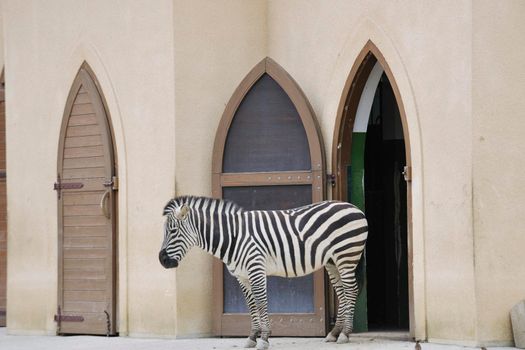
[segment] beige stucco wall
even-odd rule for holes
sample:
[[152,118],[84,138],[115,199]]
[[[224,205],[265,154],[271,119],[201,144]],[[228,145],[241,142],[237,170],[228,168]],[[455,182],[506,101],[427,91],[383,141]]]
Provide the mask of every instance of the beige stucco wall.
[[150,1],[107,1],[103,0],[67,1],[3,1],[3,16],[5,24],[7,127],[8,209],[8,333],[55,333],[53,318],[57,305],[57,215],[56,194],[52,189],[57,169],[57,151],[61,121],[68,92],[78,69],[84,60],[90,64],[98,79],[107,102],[114,130],[120,176],[119,203],[119,331],[123,334],[155,334],[173,336],[176,332],[176,302],[175,273],[161,269],[157,257],[162,237],[162,209],[167,195],[174,192],[175,139],[174,134],[174,102],[173,5],[171,0],[156,1],[154,7]]
[[476,335],[474,285],[472,218],[471,143],[471,18],[469,1],[426,2],[342,1],[331,2],[311,1],[269,1],[269,55],[285,68],[295,78],[310,100],[320,122],[329,160],[336,114],[344,83],[357,56],[367,40],[371,39],[383,54],[392,71],[402,96],[407,116],[413,168],[413,229],[415,328],[415,337],[444,342],[474,343]]
[[0,0],[0,64],[1,70],[4,66],[5,61],[4,52],[4,23],[2,7],[3,9],[3,4]]
[[524,155],[525,151],[525,101],[524,97],[525,89],[525,24],[523,20],[525,13],[525,2],[517,0],[502,3],[482,0],[473,2],[473,132],[472,136],[473,150],[473,170],[476,285],[478,332],[480,340],[487,344],[496,343],[509,343],[512,338],[509,314],[510,309],[519,301],[525,299],[525,262],[524,258],[525,236],[523,228],[525,224],[525,207],[522,202],[525,197],[524,175],[525,171]]
[[[5,1],[7,40],[8,99],[9,237],[9,277],[8,332],[13,333],[55,333],[53,317],[56,311],[57,255],[56,194],[50,189],[55,181],[58,137],[62,115],[70,85],[83,59],[90,64],[102,86],[114,126],[120,177],[119,204],[119,331],[121,335],[190,337],[211,334],[211,259],[197,251],[192,252],[178,271],[162,269],[156,258],[162,237],[161,208],[174,193],[177,177],[177,194],[185,193],[210,195],[211,152],[215,130],[231,93],[249,70],[265,56],[266,20],[264,1],[161,1],[152,6],[150,1],[119,2],[93,1],[60,2],[29,2]],[[39,203],[32,211],[30,221],[26,219],[28,205]],[[22,250],[32,252],[32,260],[17,252]],[[35,167],[40,175],[38,179],[28,166]],[[28,96],[32,96],[32,103],[26,103]],[[39,226],[38,235],[33,229]]]
[[[231,0],[211,1],[205,0],[193,1],[177,0],[174,4],[175,44],[176,158],[176,170],[177,194],[211,195],[211,162],[215,133],[225,106],[237,86],[247,73],[266,55],[266,5],[264,0],[247,1],[243,0]],[[212,309],[212,278],[211,274],[212,258],[195,247],[177,269],[177,301],[178,337],[210,335],[212,331],[211,313]]]
[[225,105],[242,78],[265,56],[270,56],[298,82],[312,105],[319,120],[330,170],[334,127],[342,92],[352,65],[366,42],[371,39],[387,60],[401,95],[408,125],[412,165],[412,218],[415,337],[432,341],[468,344],[509,343],[508,309],[523,296],[525,274],[519,249],[525,242],[520,230],[523,211],[520,201],[525,191],[520,181],[523,150],[521,113],[525,108],[522,95],[525,80],[523,44],[525,27],[519,22],[525,10],[520,0],[491,1],[407,1],[225,0],[158,0],[153,7],[150,1],[57,0],[41,1],[4,0],[2,5],[6,67],[9,253],[8,282],[8,332],[13,333],[54,333],[57,289],[56,194],[51,190],[56,174],[58,137],[65,101],[75,74],[85,59],[92,67],[102,87],[114,127],[120,177],[119,204],[119,330],[122,335],[195,337],[211,334],[211,258],[197,250],[192,251],[177,270],[164,271],[156,260],[162,232],[161,208],[173,194],[210,195],[213,139]]

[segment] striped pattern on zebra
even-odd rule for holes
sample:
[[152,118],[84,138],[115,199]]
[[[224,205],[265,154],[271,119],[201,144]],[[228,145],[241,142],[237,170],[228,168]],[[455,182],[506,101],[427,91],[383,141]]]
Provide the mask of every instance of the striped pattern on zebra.
[[266,276],[300,277],[325,267],[339,299],[339,305],[335,326],[324,340],[341,343],[348,342],[348,335],[352,332],[353,316],[358,289],[355,272],[366,243],[368,228],[365,216],[359,209],[349,203],[336,201],[326,201],[288,210],[259,210],[247,211],[230,201],[202,197],[184,196],[170,200],[164,208],[165,223],[164,240],[158,258],[165,268],[176,268],[190,248],[197,246],[223,261],[232,275],[237,278],[246,299],[251,314],[251,331],[245,347],[269,348],[270,325],[267,310]]

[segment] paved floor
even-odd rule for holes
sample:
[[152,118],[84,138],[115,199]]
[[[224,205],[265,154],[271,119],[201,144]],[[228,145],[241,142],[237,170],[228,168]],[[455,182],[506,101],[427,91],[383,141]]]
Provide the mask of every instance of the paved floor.
[[[244,339],[240,338],[226,338],[182,339],[178,340],[164,339],[147,339],[124,337],[70,336],[66,337],[48,336],[33,336],[7,335],[4,327],[0,329],[0,350],[111,350],[204,350],[243,349]],[[270,338],[270,350],[374,350],[387,349],[391,350],[414,349],[416,344],[407,341],[399,340],[403,335],[390,334],[386,339],[383,334],[366,333],[352,336],[349,344],[332,344],[324,343],[321,338]],[[424,350],[456,350],[479,349],[456,346],[422,343],[420,347]],[[489,350],[513,349],[514,348],[490,347]]]

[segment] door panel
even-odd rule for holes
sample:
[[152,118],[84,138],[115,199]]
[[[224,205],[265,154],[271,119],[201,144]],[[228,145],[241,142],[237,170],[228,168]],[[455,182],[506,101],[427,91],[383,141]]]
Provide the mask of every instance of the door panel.
[[[214,149],[213,172],[213,184],[214,196],[232,200],[247,210],[260,209],[289,209],[322,200],[324,191],[324,163],[320,139],[313,113],[304,95],[295,82],[283,69],[267,57],[253,69],[238,87],[227,106],[217,132]],[[288,336],[319,336],[325,334],[324,279],[323,271],[300,278],[290,278],[268,277],[268,303],[273,335]],[[244,298],[235,278],[218,261],[214,267],[214,289],[216,294],[214,314],[214,327],[217,335],[246,335],[250,327],[249,315]]]
[[[59,184],[66,187],[59,190],[59,308],[59,317],[64,316],[58,322],[58,334],[115,334],[115,221],[114,194],[112,185],[107,183],[113,180],[114,172],[113,146],[107,117],[99,91],[87,70],[81,69],[73,85],[64,121],[59,159]],[[73,188],[67,187],[68,184],[77,184]]]
[[5,129],[5,111],[4,90],[2,85],[0,88],[0,327],[4,327],[6,324],[7,288],[7,204],[6,171],[6,153],[5,142],[6,138]]
[[223,173],[307,170],[311,169],[310,155],[307,136],[300,117],[294,105],[286,93],[273,78],[265,73],[253,86],[243,99],[236,113],[228,132],[224,153]]
[[[224,198],[235,202],[245,209],[252,210],[287,209],[301,206],[311,203],[311,186],[305,185],[296,185],[292,186],[269,186],[235,187],[224,188],[223,193]],[[267,279],[268,301],[268,312],[273,313],[314,313],[313,290],[313,274],[298,278],[285,278],[272,276]],[[224,266],[224,313],[247,313],[248,309],[241,290],[237,281]]]

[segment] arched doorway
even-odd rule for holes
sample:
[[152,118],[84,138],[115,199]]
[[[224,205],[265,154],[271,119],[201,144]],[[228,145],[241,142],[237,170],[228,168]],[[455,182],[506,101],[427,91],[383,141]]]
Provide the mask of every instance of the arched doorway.
[[[324,196],[324,163],[321,139],[312,109],[296,82],[273,60],[266,58],[250,71],[234,93],[225,110],[216,135],[212,164],[213,192],[214,197],[232,199],[246,209],[287,209],[322,200]],[[269,310],[273,335],[290,336],[322,336],[326,333],[325,312],[324,273],[320,271],[312,275],[291,279],[272,277],[268,279]],[[213,273],[214,289],[214,327],[216,335],[248,335],[250,323],[248,311],[237,281],[226,272],[221,262],[216,260]]]
[[411,238],[410,147],[405,114],[399,92],[392,74],[383,56],[373,43],[368,42],[360,54],[349,76],[341,102],[335,130],[332,162],[336,177],[333,193],[334,199],[352,202],[364,210],[369,221],[369,234],[366,255],[358,268],[362,287],[357,304],[354,326],[356,331],[377,330],[408,330],[413,327],[412,302],[412,279],[410,242]]
[[58,334],[97,334],[112,335],[116,334],[116,228],[117,217],[116,192],[118,186],[117,169],[110,120],[100,88],[93,73],[85,62],[80,69],[73,83],[66,104],[59,141],[57,179],[55,186],[58,202],[58,309],[55,318]]

